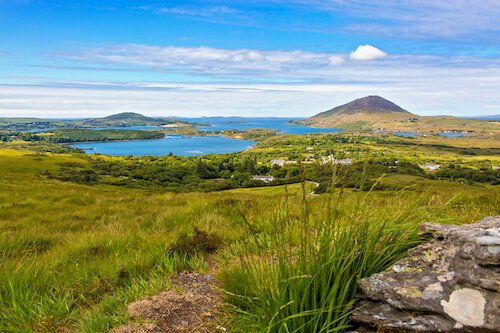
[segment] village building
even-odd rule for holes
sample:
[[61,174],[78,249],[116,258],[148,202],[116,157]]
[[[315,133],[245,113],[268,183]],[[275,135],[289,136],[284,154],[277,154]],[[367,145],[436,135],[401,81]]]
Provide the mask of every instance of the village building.
[[422,165],[419,165],[421,168],[426,169],[430,171],[433,171],[438,169],[442,165],[439,165],[431,163],[426,163]]
[[287,161],[283,159],[271,159],[270,162],[271,166],[275,164],[276,164],[282,167],[287,164],[295,164],[299,162],[295,161]]
[[275,164],[279,165],[280,166],[284,166],[286,162],[284,159],[274,159],[270,160],[270,162],[271,166]]
[[322,164],[332,163],[333,164],[348,165],[352,164],[353,159],[348,158],[340,159],[336,159],[331,155],[330,155],[326,157],[322,157]]
[[263,175],[265,176],[259,175],[253,175],[252,178],[254,180],[259,180],[263,181],[267,183],[274,180],[274,177],[269,175]]

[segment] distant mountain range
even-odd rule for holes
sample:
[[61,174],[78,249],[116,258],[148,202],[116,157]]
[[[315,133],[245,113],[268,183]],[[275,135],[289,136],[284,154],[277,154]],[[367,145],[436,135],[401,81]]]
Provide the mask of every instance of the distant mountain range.
[[152,118],[137,113],[129,112],[125,112],[101,118],[93,118],[70,120],[62,120],[31,118],[0,118],[0,130],[9,130],[13,131],[18,130],[20,131],[25,130],[49,128],[57,129],[60,128],[89,128],[112,127],[150,126],[159,127],[167,127],[176,126],[180,127],[193,126],[203,126],[205,125],[169,118]]
[[291,124],[318,127],[329,127],[340,128],[350,130],[366,130],[388,132],[414,132],[418,133],[467,132],[500,130],[500,127],[491,120],[473,119],[468,119],[449,116],[421,116],[411,113],[392,102],[385,99],[379,96],[368,96],[363,98],[357,99],[348,103],[320,113],[312,117],[303,120],[288,122]]

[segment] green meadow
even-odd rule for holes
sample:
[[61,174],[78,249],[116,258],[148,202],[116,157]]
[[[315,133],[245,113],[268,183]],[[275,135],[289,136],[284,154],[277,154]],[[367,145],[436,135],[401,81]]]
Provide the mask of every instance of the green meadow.
[[[42,153],[11,145],[0,148],[0,332],[105,332],[129,320],[125,304],[172,287],[168,278],[180,272],[214,270],[225,302],[225,327],[234,332],[332,332],[346,330],[349,326],[348,315],[352,310],[358,279],[384,269],[393,262],[403,257],[408,249],[425,240],[416,233],[422,222],[463,224],[473,222],[485,216],[500,214],[500,185],[455,182],[396,173],[377,178],[364,190],[342,186],[348,167],[332,167],[330,184],[323,195],[310,195],[316,186],[306,180],[305,171],[298,176],[303,182],[288,185],[232,189],[228,191],[175,193],[160,189],[153,191],[141,188],[130,188],[101,183],[87,184],[67,182],[47,177],[69,163],[91,167],[90,159],[82,153]],[[389,185],[386,190],[372,191],[378,183]],[[192,242],[201,240],[203,245],[193,250]],[[361,187],[368,176],[362,174]]]

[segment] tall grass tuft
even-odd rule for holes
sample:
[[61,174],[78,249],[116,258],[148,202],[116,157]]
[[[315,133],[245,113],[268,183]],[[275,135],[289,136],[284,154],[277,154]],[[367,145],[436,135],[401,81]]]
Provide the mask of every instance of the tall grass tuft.
[[408,249],[421,242],[418,232],[420,219],[417,215],[418,199],[411,203],[395,195],[390,203],[384,201],[384,206],[378,206],[371,191],[353,200],[345,200],[341,193],[333,193],[319,206],[310,204],[305,194],[300,201],[284,202],[276,211],[267,231],[257,234],[251,231],[252,237],[247,238],[246,250],[242,249],[240,259],[222,271],[220,275],[226,298],[236,315],[234,326],[248,331],[281,333],[298,332],[337,332],[349,328],[349,316],[354,309],[355,296],[359,279],[383,270],[391,264],[405,256]]

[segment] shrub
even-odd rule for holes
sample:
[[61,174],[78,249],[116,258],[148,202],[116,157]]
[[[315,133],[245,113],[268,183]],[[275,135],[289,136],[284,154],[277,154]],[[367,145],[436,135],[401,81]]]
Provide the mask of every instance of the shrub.
[[192,233],[181,233],[178,238],[176,242],[170,246],[168,250],[171,252],[183,254],[187,254],[191,255],[201,253],[211,253],[217,250],[223,243],[221,238],[217,235],[213,233],[208,233],[195,227]]

